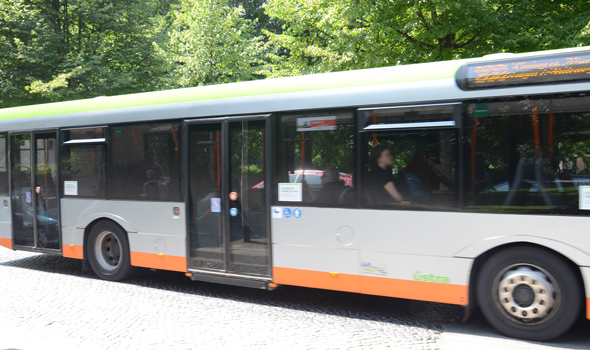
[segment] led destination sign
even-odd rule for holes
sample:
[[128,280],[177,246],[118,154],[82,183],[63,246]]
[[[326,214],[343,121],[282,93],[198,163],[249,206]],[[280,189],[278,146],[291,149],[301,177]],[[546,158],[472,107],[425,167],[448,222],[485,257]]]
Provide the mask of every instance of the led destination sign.
[[590,52],[584,52],[542,57],[535,57],[520,59],[512,59],[487,63],[473,63],[462,66],[457,75],[457,81],[460,87],[466,90],[483,89],[541,84],[590,81]]

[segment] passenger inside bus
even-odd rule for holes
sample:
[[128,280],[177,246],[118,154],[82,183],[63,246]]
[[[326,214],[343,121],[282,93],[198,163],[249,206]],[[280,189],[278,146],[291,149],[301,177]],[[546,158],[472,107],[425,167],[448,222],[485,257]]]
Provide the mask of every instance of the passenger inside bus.
[[341,197],[343,193],[347,188],[345,185],[344,181],[340,179],[340,176],[337,170],[331,167],[329,167],[324,169],[324,171],[321,177],[322,189],[317,193],[316,203],[321,204],[325,204],[340,203],[342,198]]
[[151,150],[146,152],[145,157],[143,164],[143,167],[145,170],[146,181],[143,185],[143,193],[146,199],[160,199],[166,197],[166,186],[165,182],[164,173],[160,164],[156,161],[156,157],[155,153]]
[[375,204],[396,201],[401,203],[405,200],[394,184],[395,181],[391,167],[393,163],[393,157],[390,149],[382,145],[378,145],[371,151],[371,166],[369,174],[369,182],[368,184],[370,192],[371,200]]

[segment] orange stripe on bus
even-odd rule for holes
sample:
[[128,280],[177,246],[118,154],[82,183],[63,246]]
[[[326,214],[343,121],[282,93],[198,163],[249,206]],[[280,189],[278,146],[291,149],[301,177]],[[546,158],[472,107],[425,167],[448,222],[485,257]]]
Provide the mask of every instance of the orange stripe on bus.
[[69,258],[82,259],[84,258],[83,253],[83,246],[75,245],[63,245],[62,250],[63,254],[62,252],[63,257]]
[[437,283],[367,276],[361,276],[349,274],[344,274],[286,268],[273,267],[273,282],[280,284],[326,289],[400,298],[463,305],[468,305],[468,286],[442,283]]
[[283,284],[315,288],[352,292],[359,292],[359,276],[355,275],[324,272],[297,269],[274,267],[273,270],[273,282],[279,284]]
[[586,305],[587,311],[586,309],[587,314],[586,315],[587,319],[590,319],[590,298],[586,298]]
[[187,272],[187,261],[185,257],[174,256],[168,255],[137,252],[131,252],[130,256],[131,260],[131,265],[141,267],[183,272]]
[[13,249],[12,240],[7,238],[0,238],[0,246],[3,246],[10,249]]
[[408,299],[443,303],[459,305],[468,305],[468,286],[443,283],[438,283],[377,277],[361,276],[361,293],[366,294],[385,296]]

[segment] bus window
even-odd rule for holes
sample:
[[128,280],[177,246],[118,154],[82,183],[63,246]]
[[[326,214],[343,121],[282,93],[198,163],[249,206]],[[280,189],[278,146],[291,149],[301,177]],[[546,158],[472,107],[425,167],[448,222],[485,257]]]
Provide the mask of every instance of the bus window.
[[362,164],[367,164],[366,171],[363,175],[363,203],[365,207],[389,209],[432,210],[456,210],[458,204],[457,187],[458,176],[457,171],[457,130],[452,128],[442,129],[380,130],[363,134],[362,142],[365,147],[365,160]]
[[353,112],[336,112],[334,113],[312,113],[280,116],[278,125],[277,170],[276,177],[277,181],[278,201],[283,204],[287,202],[299,202],[303,205],[338,207],[349,207],[356,206],[356,202],[354,186],[355,154],[355,129],[353,121]]
[[63,134],[64,145],[61,160],[61,171],[64,184],[70,182],[74,182],[76,191],[64,190],[63,192],[65,197],[100,198],[106,198],[106,145],[104,133],[104,128],[85,128],[81,129],[63,130]]
[[584,215],[583,203],[579,203],[580,194],[590,182],[590,97],[583,96],[546,99],[505,99],[469,104],[466,109],[465,130],[467,141],[465,145],[466,170],[465,179],[465,206],[468,211],[518,213],[555,213]]
[[62,168],[61,166],[62,176],[64,181],[75,181],[77,185],[77,192],[74,194],[67,191],[63,192],[65,196],[71,196],[90,198],[103,198],[106,196],[105,179],[106,174],[105,171],[106,162],[105,155],[105,145],[96,145],[92,146],[66,146],[62,158]]
[[109,185],[109,198],[114,199],[164,201],[181,201],[180,184],[180,136],[178,123],[150,123],[148,124],[126,125],[122,126],[116,125],[109,128],[110,132]]
[[7,142],[6,135],[0,135],[0,195],[8,195],[8,179],[7,158]]
[[364,169],[362,182],[363,206],[372,208],[426,210],[457,210],[458,202],[458,164],[458,141],[456,121],[460,115],[461,108],[459,103],[447,103],[443,104],[390,107],[363,109],[365,125],[363,129],[361,145],[362,162]]

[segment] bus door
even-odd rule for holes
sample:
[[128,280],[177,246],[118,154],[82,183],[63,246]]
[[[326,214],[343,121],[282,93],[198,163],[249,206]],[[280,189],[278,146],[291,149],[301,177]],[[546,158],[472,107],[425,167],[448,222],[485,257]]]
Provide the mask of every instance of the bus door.
[[268,158],[268,124],[270,120],[268,115],[258,116],[222,118],[188,121],[185,130],[188,135],[187,167],[189,215],[189,250],[188,269],[205,273],[210,272],[268,277],[270,273],[269,200],[268,195]]
[[57,156],[57,132],[42,132],[14,134],[10,134],[10,172],[13,233],[13,245],[17,248],[29,248],[52,251],[60,250],[59,208]]

